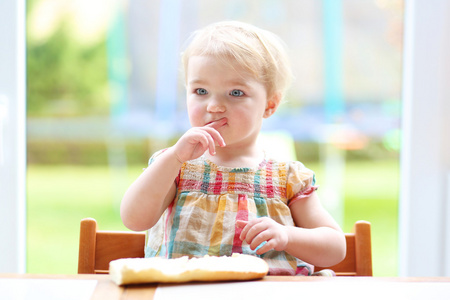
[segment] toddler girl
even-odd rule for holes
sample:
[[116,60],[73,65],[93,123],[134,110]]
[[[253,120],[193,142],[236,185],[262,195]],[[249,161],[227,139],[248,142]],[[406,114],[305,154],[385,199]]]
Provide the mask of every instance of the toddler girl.
[[211,255],[216,256],[230,255],[235,252],[259,256],[268,262],[271,275],[312,274],[314,264],[323,267],[334,265],[344,258],[346,250],[345,237],[338,225],[322,206],[317,195],[313,172],[297,161],[276,161],[265,155],[256,142],[264,118],[268,118],[276,111],[290,82],[291,74],[283,44],[275,34],[241,22],[231,21],[215,23],[195,33],[191,42],[182,56],[187,93],[187,110],[192,127],[171,147],[155,153],[150,160],[148,167],[125,193],[121,205],[121,216],[124,224],[129,228],[137,231],[148,230],[145,252],[147,257],[160,256],[171,258]]

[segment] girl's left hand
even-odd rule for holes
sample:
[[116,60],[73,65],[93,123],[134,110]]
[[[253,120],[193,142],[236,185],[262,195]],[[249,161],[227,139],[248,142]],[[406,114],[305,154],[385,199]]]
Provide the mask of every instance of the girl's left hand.
[[247,242],[252,250],[255,250],[261,243],[266,242],[263,246],[258,249],[256,253],[259,255],[267,252],[271,250],[282,251],[285,249],[288,243],[288,235],[286,227],[267,217],[263,217],[247,221],[237,220],[236,225],[243,229],[240,235],[240,239]]

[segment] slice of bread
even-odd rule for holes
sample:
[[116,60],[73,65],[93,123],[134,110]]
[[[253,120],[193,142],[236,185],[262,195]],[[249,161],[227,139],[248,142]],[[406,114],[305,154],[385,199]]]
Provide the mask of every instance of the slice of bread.
[[268,273],[269,269],[268,264],[262,259],[255,256],[240,254],[234,254],[230,257],[224,256],[219,257],[207,256],[199,258],[192,258],[184,257],[173,259],[168,259],[156,257],[152,258],[130,258],[114,260],[110,262],[110,277],[118,285],[136,284],[157,282],[168,283],[176,283],[194,281],[220,281],[243,280],[250,280],[262,278]]

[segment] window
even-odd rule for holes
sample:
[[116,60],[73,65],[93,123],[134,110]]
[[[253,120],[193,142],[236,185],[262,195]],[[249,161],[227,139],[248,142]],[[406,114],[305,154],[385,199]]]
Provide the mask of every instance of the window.
[[[179,70],[179,54],[192,31],[209,23],[225,19],[234,19],[249,22],[279,34],[289,47],[296,79],[283,105],[263,126],[267,134],[277,133],[292,145],[296,157],[316,172],[321,199],[347,232],[358,218],[378,224],[373,229],[375,275],[397,275],[397,214],[399,175],[398,162],[399,152],[403,1],[314,0],[254,1],[231,0],[223,1],[196,0],[186,1],[117,1],[110,5],[102,1],[68,1],[69,5],[57,4],[47,0],[28,0],[28,142],[29,182],[28,188],[29,272],[75,272],[79,221],[85,217],[95,217],[103,229],[123,229],[118,212],[118,207],[122,194],[134,178],[138,176],[152,152],[170,145],[189,125],[185,111],[183,82]],[[60,249],[59,254],[47,254],[49,246]]]

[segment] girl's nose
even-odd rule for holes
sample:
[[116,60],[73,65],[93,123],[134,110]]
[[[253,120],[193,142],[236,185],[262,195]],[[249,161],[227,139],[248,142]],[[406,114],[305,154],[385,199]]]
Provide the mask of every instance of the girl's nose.
[[216,98],[211,98],[209,102],[208,101],[207,111],[213,113],[221,113],[226,111],[226,107],[223,102]]

